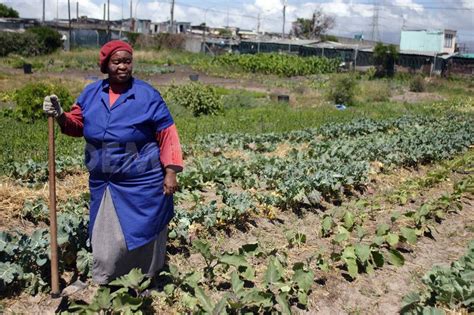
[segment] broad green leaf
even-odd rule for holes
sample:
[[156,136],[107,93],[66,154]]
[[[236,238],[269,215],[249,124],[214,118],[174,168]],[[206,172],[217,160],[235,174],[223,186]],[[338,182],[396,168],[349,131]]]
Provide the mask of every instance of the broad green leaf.
[[349,275],[353,278],[356,278],[359,272],[357,263],[355,259],[353,259],[347,258],[349,259],[345,259],[345,261],[348,271]]
[[282,314],[291,314],[290,306],[289,305],[288,301],[288,297],[287,293],[279,293],[279,294],[275,296],[277,302],[281,309]]
[[239,254],[232,254],[226,253],[219,257],[219,261],[222,263],[230,265],[235,267],[246,266],[248,265],[248,263],[245,258],[243,254],[237,255]]
[[207,261],[212,260],[214,256],[212,255],[210,246],[207,242],[198,239],[198,240],[193,241],[192,245]]
[[357,256],[356,255],[355,251],[355,247],[351,245],[352,246],[346,246],[343,251],[342,256],[343,259],[353,259],[355,260]]
[[375,264],[378,268],[384,267],[383,266],[385,262],[384,256],[378,251],[372,251],[372,257]]
[[341,226],[339,226],[338,229],[338,234],[334,237],[335,242],[340,243],[347,240],[348,239],[350,234],[348,230]]
[[240,273],[240,274],[244,279],[249,280],[251,281],[255,279],[255,270],[254,268],[250,266],[245,266],[247,267],[239,267],[238,269]]
[[388,233],[385,237],[387,242],[391,247],[395,247],[399,242],[399,236],[396,234],[392,233]]
[[306,292],[302,291],[298,291],[297,298],[298,296],[298,302],[303,305],[307,305],[308,301],[308,294]]
[[400,229],[401,234],[406,240],[409,243],[413,245],[416,244],[417,240],[417,237],[415,229],[403,227]]
[[390,229],[389,225],[383,223],[377,226],[376,235],[378,236],[382,236],[386,235],[389,231]]
[[143,303],[143,301],[141,298],[137,298],[133,297],[128,294],[120,294],[114,298],[112,303],[114,311],[115,312],[119,312],[136,311],[140,308]]
[[211,313],[213,312],[215,306],[211,299],[207,296],[202,288],[198,287],[196,287],[195,290],[195,295],[198,300],[199,300],[200,304],[200,305],[206,312]]
[[175,289],[176,288],[174,284],[168,284],[166,285],[165,285],[163,289],[166,294],[168,295],[172,295]]
[[9,262],[3,263],[5,262],[0,262],[0,279],[2,283],[8,284],[12,283],[17,277],[22,275],[23,274],[23,270],[21,266],[17,264],[13,264]]
[[226,309],[228,299],[228,295],[224,295],[215,306],[212,313],[214,315],[225,315],[227,314]]
[[199,271],[194,271],[186,276],[184,280],[184,283],[189,285],[191,288],[195,288],[201,280],[203,277],[203,273]]
[[302,291],[307,292],[311,289],[313,282],[314,284],[314,273],[311,271],[305,271],[301,269],[295,271],[293,277],[293,281],[296,282],[300,290],[304,290]]
[[110,283],[111,286],[121,286],[129,288],[138,289],[145,278],[145,276],[141,271],[139,268],[134,268],[126,275],[122,276],[115,280],[111,282]]
[[272,297],[273,295],[269,293],[260,291],[258,289],[254,288],[247,291],[249,292],[242,297],[242,302],[244,305],[248,305],[252,304],[263,307],[272,307],[273,305]]
[[371,251],[370,247],[366,244],[356,244],[355,247],[355,253],[358,259],[362,262],[366,263],[369,259]]
[[354,216],[352,212],[348,211],[346,211],[343,218],[344,223],[344,227],[347,229],[351,229],[353,227],[354,223]]
[[242,291],[244,287],[244,283],[240,278],[236,271],[233,271],[231,275],[231,281],[232,289],[234,292],[234,293],[238,294]]
[[323,236],[324,236],[328,235],[332,228],[334,223],[332,218],[331,216],[327,216],[323,218],[322,223],[322,228]]
[[112,305],[112,298],[110,292],[110,288],[101,288],[103,289],[99,289],[94,298],[94,300],[91,304],[95,303],[99,310],[108,310]]
[[388,255],[388,259],[389,263],[395,266],[399,267],[404,265],[405,260],[403,256],[399,251],[394,249],[390,249]]
[[280,263],[276,258],[272,257],[271,257],[268,264],[267,269],[264,276],[265,282],[268,284],[272,284],[277,282],[281,280],[283,273],[283,268]]

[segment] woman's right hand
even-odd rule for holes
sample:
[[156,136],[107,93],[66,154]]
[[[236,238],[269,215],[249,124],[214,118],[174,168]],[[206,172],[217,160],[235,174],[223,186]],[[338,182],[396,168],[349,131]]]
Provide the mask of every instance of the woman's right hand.
[[51,115],[53,115],[56,119],[64,113],[64,111],[61,106],[58,97],[55,95],[50,95],[45,97],[43,104],[43,110],[46,114]]

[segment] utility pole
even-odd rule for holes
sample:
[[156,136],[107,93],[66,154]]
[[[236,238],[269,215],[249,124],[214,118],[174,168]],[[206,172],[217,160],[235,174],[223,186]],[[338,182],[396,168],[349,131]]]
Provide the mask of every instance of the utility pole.
[[45,21],[45,1],[47,0],[43,0],[43,5],[42,18],[42,22],[44,25]]
[[257,52],[260,53],[260,39],[261,41],[260,34],[260,21],[261,15],[259,12],[257,19],[258,19],[257,24],[257,36],[258,40],[257,45]]
[[373,9],[372,28],[372,32],[371,37],[372,41],[380,41],[379,21],[380,7],[378,0],[373,0]]
[[285,30],[286,18],[286,14],[287,0],[284,0],[283,3],[283,17],[282,34],[282,38],[285,38]]
[[78,22],[79,19],[79,3],[77,0],[76,5],[76,18]]
[[107,31],[108,39],[110,40],[110,11],[110,0],[108,0],[107,3]]
[[170,33],[173,34],[174,34],[174,12],[175,0],[171,0],[170,17],[171,15],[170,24]]
[[104,3],[103,12],[103,20],[105,24],[106,21],[106,3]]
[[133,15],[131,14],[133,14],[133,10],[132,8],[133,4],[133,0],[130,0],[130,30],[128,31],[133,31],[134,29]]
[[227,28],[229,28],[229,7],[227,7],[227,22],[226,20],[227,24]]
[[68,0],[68,20],[69,36],[69,50],[71,50],[72,46],[72,36],[71,19],[71,15],[70,0]]

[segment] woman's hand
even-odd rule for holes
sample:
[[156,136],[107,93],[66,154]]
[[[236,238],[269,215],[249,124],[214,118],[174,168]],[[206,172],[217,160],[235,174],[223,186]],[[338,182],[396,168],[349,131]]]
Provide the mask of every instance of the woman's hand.
[[165,170],[164,187],[164,192],[166,195],[170,195],[174,194],[177,190],[178,188],[178,184],[177,180],[176,171],[169,167],[168,166]]

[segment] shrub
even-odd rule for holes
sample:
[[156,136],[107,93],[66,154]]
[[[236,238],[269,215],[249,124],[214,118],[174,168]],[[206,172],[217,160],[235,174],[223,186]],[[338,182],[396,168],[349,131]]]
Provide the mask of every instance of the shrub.
[[181,106],[191,110],[194,116],[209,115],[216,115],[222,111],[223,106],[221,97],[218,94],[216,89],[209,85],[205,85],[198,82],[194,82],[186,85],[173,85],[168,88],[164,96],[166,100],[178,106]]
[[40,54],[47,54],[51,53],[55,51],[62,46],[61,34],[55,30],[49,27],[42,26],[38,27],[34,27],[27,29],[27,33],[30,33],[36,35],[40,44]]
[[411,80],[410,84],[409,89],[411,92],[424,92],[426,89],[424,78],[421,76],[416,76]]
[[395,73],[395,62],[398,58],[398,53],[397,48],[393,45],[385,45],[379,42],[375,47],[373,53],[374,62],[376,66],[377,70],[377,77],[393,77]]
[[39,55],[41,51],[39,42],[38,38],[35,34],[29,33],[20,33],[0,32],[0,42],[2,43],[0,46],[0,56],[6,56],[13,53],[23,56],[32,56]]
[[65,111],[69,110],[73,102],[73,99],[68,90],[62,86],[57,84],[40,82],[38,83],[30,83],[20,89],[16,90],[13,98],[17,106],[14,108],[12,113],[13,117],[21,121],[28,122],[44,117],[44,114],[42,108],[43,101],[45,96],[53,94],[57,94],[62,106]]
[[343,75],[345,76],[340,76],[332,80],[329,87],[328,94],[329,99],[335,103],[335,104],[354,105],[355,94],[357,86],[357,82],[352,76],[348,75]]

